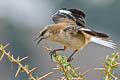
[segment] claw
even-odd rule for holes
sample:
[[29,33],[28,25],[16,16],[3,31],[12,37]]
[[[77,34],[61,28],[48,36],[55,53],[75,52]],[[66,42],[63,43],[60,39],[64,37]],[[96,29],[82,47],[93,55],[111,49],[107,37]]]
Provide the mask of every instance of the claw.
[[71,57],[70,56],[67,60],[67,62],[72,62],[73,58]]
[[54,56],[55,57],[56,57],[56,53],[55,55],[56,51],[54,50],[49,53],[49,54],[51,58],[52,60]]

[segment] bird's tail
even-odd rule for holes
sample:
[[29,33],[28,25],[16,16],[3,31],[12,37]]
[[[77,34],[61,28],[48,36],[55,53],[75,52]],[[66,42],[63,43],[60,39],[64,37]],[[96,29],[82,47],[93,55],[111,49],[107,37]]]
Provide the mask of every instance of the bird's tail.
[[91,37],[91,42],[95,42],[96,43],[110,48],[115,49],[117,48],[116,44],[112,42],[114,41],[110,40],[105,40],[101,38],[95,37]]

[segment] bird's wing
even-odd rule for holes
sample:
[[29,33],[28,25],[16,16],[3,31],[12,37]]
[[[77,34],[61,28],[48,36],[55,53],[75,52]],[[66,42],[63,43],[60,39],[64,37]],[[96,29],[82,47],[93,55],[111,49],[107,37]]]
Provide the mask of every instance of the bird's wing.
[[91,35],[91,37],[90,41],[104,46],[114,49],[118,48],[117,47],[116,45],[112,40],[106,39],[106,38],[110,37],[106,34],[97,32],[93,30],[88,28],[84,28],[79,26],[80,27],[71,26],[73,27],[67,27],[65,30],[65,31],[70,30],[74,30],[72,31],[76,30],[75,31],[77,30],[81,32],[84,32],[90,35]]
[[92,36],[102,38],[108,38],[109,36],[107,34],[94,31],[94,30],[88,28],[84,28],[80,26],[71,26],[69,27],[68,27],[64,30],[75,30],[82,31]]
[[82,10],[76,8],[74,9],[68,9],[76,19],[76,23],[79,25],[77,26],[86,27],[85,25],[86,23],[85,19],[86,15],[85,14]]
[[53,14],[52,18],[55,23],[64,22],[68,22],[66,23],[70,22],[70,23],[72,22],[67,20],[71,20],[79,26],[86,27],[85,24],[86,24],[85,19],[86,16],[84,12],[79,9],[70,9],[64,8],[59,10],[54,14]]
[[61,23],[67,23],[71,24],[71,22],[76,24],[76,19],[75,18],[70,11],[64,10],[58,10],[54,15],[53,13],[52,20],[53,20],[55,24],[63,22]]

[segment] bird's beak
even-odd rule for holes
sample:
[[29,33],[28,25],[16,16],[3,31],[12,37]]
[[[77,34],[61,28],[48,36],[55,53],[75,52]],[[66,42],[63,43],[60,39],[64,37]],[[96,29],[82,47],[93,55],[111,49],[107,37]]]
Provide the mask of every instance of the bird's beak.
[[[34,41],[37,41],[38,40],[37,45],[39,45],[39,43],[43,40],[43,37],[40,35],[37,36],[34,40]],[[39,39],[39,40],[38,40]]]

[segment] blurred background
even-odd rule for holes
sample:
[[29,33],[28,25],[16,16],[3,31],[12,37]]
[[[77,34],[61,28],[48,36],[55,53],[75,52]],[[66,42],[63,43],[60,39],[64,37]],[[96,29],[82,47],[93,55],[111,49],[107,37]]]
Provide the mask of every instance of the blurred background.
[[[0,43],[4,45],[8,43],[9,41],[10,45],[7,49],[8,51],[9,49],[14,56],[15,57],[20,56],[21,58],[25,56],[29,56],[29,59],[25,60],[22,64],[30,64],[30,68],[36,67],[37,69],[34,73],[34,75],[38,75],[41,76],[52,70],[53,67],[55,67],[55,63],[52,62],[49,56],[49,52],[40,47],[43,45],[53,48],[54,49],[59,48],[63,48],[63,46],[58,43],[54,43],[49,41],[42,41],[40,45],[37,46],[35,42],[34,41],[35,38],[39,33],[40,28],[43,27],[48,24],[52,24],[53,22],[51,17],[56,11],[57,10],[63,8],[79,8],[85,12],[87,16],[86,18],[87,26],[95,30],[102,32],[108,33],[113,41],[118,44],[120,43],[120,0],[0,0]],[[80,66],[81,68],[79,71],[83,72],[88,69],[92,70],[86,75],[87,80],[102,80],[103,72],[98,71],[94,71],[93,68],[98,67],[103,67],[103,65],[106,55],[111,55],[111,54],[114,50],[105,47],[94,43],[89,43],[83,50],[78,52],[79,53],[74,56],[73,64],[76,66]],[[14,77],[15,73],[17,69],[16,66],[18,65],[14,65],[14,70],[15,71],[11,72],[10,67],[10,62],[4,57],[2,61],[0,63],[0,80],[27,80],[28,78],[26,74],[19,74],[17,78]],[[43,79],[46,80],[55,80],[55,79],[60,77],[59,72],[54,72],[56,73],[49,76],[50,77]],[[64,52],[59,52],[63,55],[69,56],[72,52],[74,50],[68,49]],[[116,72],[116,76],[120,76],[120,71]],[[119,46],[117,51],[120,51]]]

